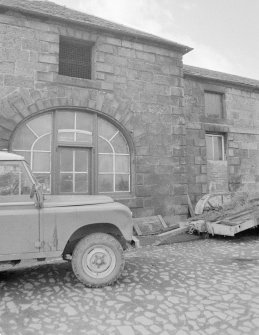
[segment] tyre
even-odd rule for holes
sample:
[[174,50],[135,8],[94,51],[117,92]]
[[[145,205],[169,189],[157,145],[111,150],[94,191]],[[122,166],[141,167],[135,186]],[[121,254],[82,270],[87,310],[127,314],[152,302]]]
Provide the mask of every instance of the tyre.
[[103,233],[93,233],[82,238],[76,245],[72,255],[72,268],[75,275],[82,283],[88,287],[102,287],[108,285],[112,285],[119,277],[123,271],[125,262],[122,246],[113,236]]

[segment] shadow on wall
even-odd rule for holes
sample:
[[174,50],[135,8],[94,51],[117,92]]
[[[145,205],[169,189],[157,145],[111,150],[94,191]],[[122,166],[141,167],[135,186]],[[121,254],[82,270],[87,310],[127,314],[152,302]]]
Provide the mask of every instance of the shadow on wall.
[[230,177],[232,178],[231,179],[229,183],[229,188],[230,192],[235,192],[240,190],[242,186],[241,179],[241,175],[235,175]]

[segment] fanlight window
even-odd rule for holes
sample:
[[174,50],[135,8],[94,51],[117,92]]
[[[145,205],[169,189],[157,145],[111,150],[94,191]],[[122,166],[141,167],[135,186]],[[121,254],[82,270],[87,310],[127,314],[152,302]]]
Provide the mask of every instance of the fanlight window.
[[15,131],[11,145],[11,150],[25,157],[36,177],[43,187],[45,193],[81,193],[85,194],[90,193],[111,193],[130,192],[130,153],[128,144],[122,132],[114,125],[96,114],[79,111],[58,110],[54,112],[38,116],[24,123]]
[[119,130],[105,120],[99,119],[98,122],[98,170],[99,174],[98,183],[98,188],[99,192],[122,192],[129,191],[130,179],[130,160],[129,149],[125,140],[125,139]]
[[21,155],[25,157],[26,161],[30,164],[31,168],[35,175],[38,181],[43,185],[43,189],[45,193],[50,193],[51,189],[51,151],[52,129],[52,115],[48,114],[36,118],[31,120],[19,127],[15,134],[14,139],[12,145],[12,151],[16,152]]

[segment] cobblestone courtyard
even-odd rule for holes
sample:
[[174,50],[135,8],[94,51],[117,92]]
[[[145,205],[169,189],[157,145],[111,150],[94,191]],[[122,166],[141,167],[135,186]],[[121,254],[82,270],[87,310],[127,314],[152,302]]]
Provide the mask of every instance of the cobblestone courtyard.
[[255,237],[247,240],[208,239],[155,247],[146,247],[127,252],[125,270],[121,279],[115,286],[101,289],[87,289],[75,279],[69,263],[45,265],[38,267],[0,272],[0,335],[37,334],[78,334],[97,335],[101,334],[128,335],[139,335],[157,334],[162,335],[227,334],[231,335],[244,334],[255,335],[259,333],[259,239]]

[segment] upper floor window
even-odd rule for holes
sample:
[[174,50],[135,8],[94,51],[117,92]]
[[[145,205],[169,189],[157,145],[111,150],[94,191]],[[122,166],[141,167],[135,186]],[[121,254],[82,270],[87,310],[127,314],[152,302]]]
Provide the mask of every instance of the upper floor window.
[[211,92],[205,92],[205,112],[206,116],[216,118],[223,118],[224,115],[223,110],[223,94],[219,93]]
[[224,160],[224,136],[219,134],[213,134],[207,133],[205,139],[206,139],[207,159],[208,160],[215,160],[213,161],[220,160]]
[[60,38],[59,53],[59,74],[67,76],[87,79],[91,79],[91,64],[92,44],[87,42],[83,40],[74,39],[61,36]]
[[65,110],[58,110],[37,116],[20,125],[14,133],[11,145],[11,150],[25,157],[38,181],[42,184],[45,193],[62,194],[87,194],[106,193],[115,194],[129,192],[131,183],[130,154],[128,143],[121,130],[117,128],[114,124],[94,113],[81,111]]

